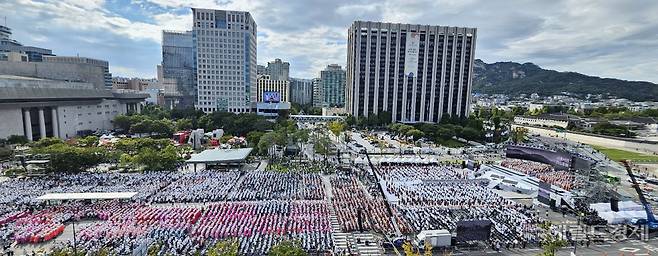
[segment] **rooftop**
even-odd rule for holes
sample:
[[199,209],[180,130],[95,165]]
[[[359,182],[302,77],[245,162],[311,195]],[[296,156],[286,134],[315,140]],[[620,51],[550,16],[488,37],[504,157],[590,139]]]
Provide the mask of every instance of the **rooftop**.
[[198,154],[194,154],[190,159],[185,162],[189,163],[232,163],[241,162],[245,160],[252,150],[252,148],[242,148],[240,149],[213,149],[205,150]]

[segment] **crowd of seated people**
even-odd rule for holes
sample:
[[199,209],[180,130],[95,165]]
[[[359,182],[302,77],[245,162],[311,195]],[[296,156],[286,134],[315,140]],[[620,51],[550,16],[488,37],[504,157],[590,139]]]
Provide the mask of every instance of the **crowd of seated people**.
[[[238,238],[241,255],[263,255],[278,242],[291,239],[299,241],[305,250],[323,252],[331,250],[333,246],[328,206],[325,200],[324,187],[320,176],[307,166],[290,172],[260,172],[242,173],[233,170],[221,172],[213,171],[134,173],[91,173],[67,174],[49,177],[13,178],[0,182],[0,244],[35,244],[49,241],[62,234],[70,221],[87,221],[78,228],[78,249],[92,255],[100,250],[110,250],[112,254],[131,254],[140,248],[157,244],[161,255],[188,255],[197,252],[203,253],[216,242],[226,239]],[[121,200],[48,203],[35,199],[47,193],[74,192],[119,192],[134,191],[138,193],[132,200]],[[71,240],[55,246],[71,249]]]
[[234,188],[227,197],[228,200],[233,201],[275,200],[322,200],[324,197],[324,188],[319,174],[314,173],[292,172],[283,173],[267,171],[253,171],[245,174],[237,183]]
[[396,201],[395,206],[415,232],[423,230],[446,229],[452,231],[456,230],[458,222],[464,220],[488,220],[492,222],[492,229],[489,243],[501,245],[514,244],[538,243],[538,224],[541,220],[531,208],[501,197],[486,186],[486,181],[466,178],[472,176],[461,168],[449,166],[401,166],[399,167],[387,167],[380,171],[386,192],[391,195],[391,199]]
[[224,200],[239,177],[241,172],[235,170],[226,172],[206,171],[191,172],[183,174],[181,177],[150,198],[151,201],[157,203],[166,203],[183,202],[198,203],[215,202]]
[[[337,216],[343,230],[346,232],[365,230],[371,230],[386,233],[392,233],[394,229],[391,222],[391,216],[388,212],[387,207],[381,194],[367,194],[354,176],[347,175],[332,176],[330,180],[333,193],[332,202],[336,210]],[[362,211],[361,223],[359,223],[359,211]]]
[[553,167],[547,164],[536,162],[517,159],[506,159],[501,162],[502,166],[512,169],[537,178],[543,181],[569,191],[575,188],[579,188],[584,185],[584,181],[576,176],[572,172],[555,170]]

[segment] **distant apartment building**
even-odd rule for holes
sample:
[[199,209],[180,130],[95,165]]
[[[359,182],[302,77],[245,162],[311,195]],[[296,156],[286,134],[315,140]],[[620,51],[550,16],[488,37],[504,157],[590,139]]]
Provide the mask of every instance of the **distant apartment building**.
[[314,80],[310,79],[290,78],[290,102],[295,103],[302,105],[313,104],[313,81]]
[[196,63],[195,60],[195,47],[192,31],[169,31],[165,30],[162,34],[162,57],[161,70],[162,78],[167,79],[174,79],[176,86],[176,91],[181,94],[177,107],[194,107],[197,99],[195,76]]
[[85,64],[99,67],[103,69],[104,73],[104,80],[105,88],[108,89],[112,87],[112,75],[109,69],[109,62],[107,61],[84,57],[70,56],[43,56],[43,62],[61,63],[80,64]]
[[564,115],[560,115],[542,114],[544,115],[532,116],[514,116],[514,124],[525,125],[535,126],[552,127],[558,127],[566,129],[572,121],[568,116]]
[[345,94],[346,72],[340,65],[335,64],[331,64],[326,67],[326,69],[321,71],[320,79],[321,87],[321,94],[322,106],[329,107],[343,107],[345,104]]
[[159,81],[155,79],[132,78],[116,77],[112,77],[112,89],[119,90],[124,90],[143,91],[147,89],[152,87],[156,87]]
[[195,67],[197,95],[196,108],[207,113],[215,111],[226,111],[236,113],[242,113],[251,112],[257,100],[256,89],[257,80],[256,47],[256,23],[249,12],[192,8],[193,16],[193,38],[196,63]]
[[348,32],[346,107],[347,112],[356,117],[367,116],[385,111],[390,113],[394,122],[439,122],[444,115],[464,117],[469,116],[472,84],[472,71],[476,41],[476,28],[470,28],[358,21],[354,21]]
[[290,64],[288,62],[284,62],[280,59],[276,58],[274,61],[268,62],[267,66],[265,71],[267,75],[269,75],[272,80],[289,80],[289,68]]

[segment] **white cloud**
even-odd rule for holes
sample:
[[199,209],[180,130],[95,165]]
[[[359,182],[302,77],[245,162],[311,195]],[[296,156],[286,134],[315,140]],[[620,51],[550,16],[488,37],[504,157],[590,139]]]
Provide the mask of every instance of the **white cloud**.
[[[658,8],[658,2],[650,0],[624,1],[602,0],[562,0],[529,2],[524,0],[492,1],[480,0],[287,0],[133,0],[129,7],[143,12],[140,19],[131,19],[127,14],[110,11],[120,9],[107,7],[117,1],[89,0],[0,0],[0,10],[12,20],[21,20],[21,24],[12,25],[16,36],[46,45],[64,41],[61,37],[69,38],[59,51],[76,51],[81,48],[105,47],[110,62],[143,73],[151,72],[153,66],[159,62],[161,30],[191,30],[191,7],[249,11],[257,22],[259,31],[258,46],[259,64],[278,57],[291,62],[291,75],[302,77],[313,77],[328,64],[335,63],[345,66],[347,29],[354,20],[361,20],[477,27],[478,33],[476,56],[489,62],[504,61],[533,62],[541,66],[567,71],[574,71],[595,75],[658,82],[658,74],[655,69],[658,58]],[[140,57],[139,61],[125,60],[124,56]],[[115,51],[139,51],[111,53]]]

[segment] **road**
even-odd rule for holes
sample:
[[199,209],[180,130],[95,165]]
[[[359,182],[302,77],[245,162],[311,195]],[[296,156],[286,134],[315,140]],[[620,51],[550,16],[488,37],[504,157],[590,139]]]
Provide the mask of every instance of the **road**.
[[527,128],[532,133],[538,134],[549,137],[555,137],[576,142],[604,147],[628,150],[646,154],[651,154],[658,153],[658,144],[654,144],[640,143],[601,137],[565,132],[558,132],[554,130],[527,126],[520,126]]

